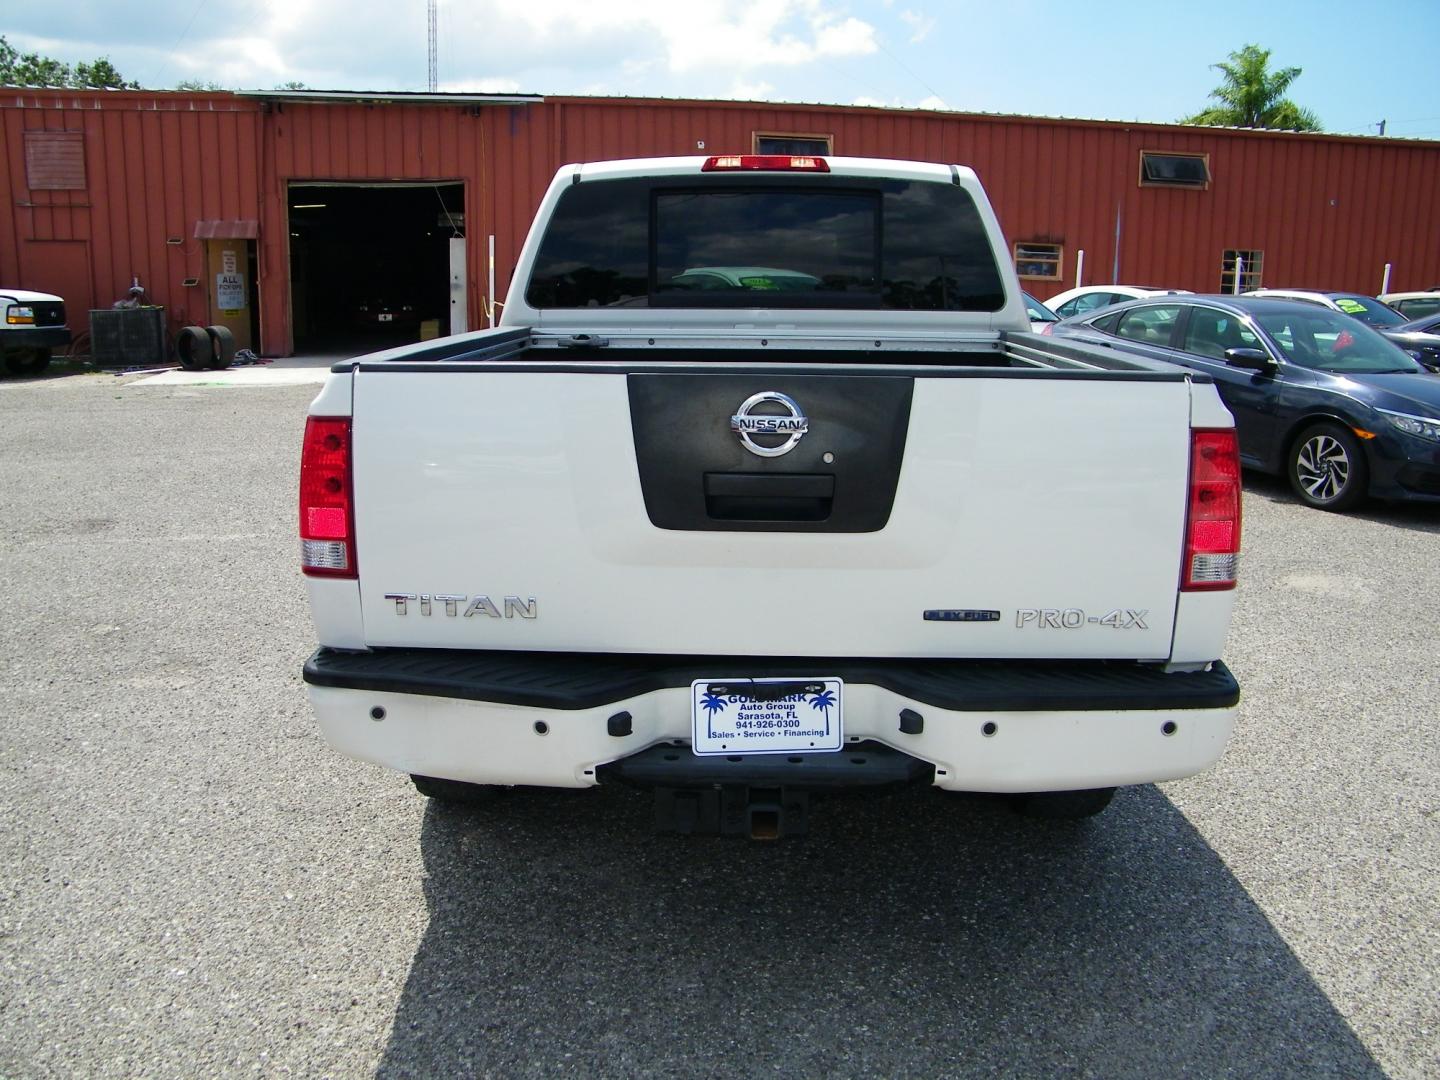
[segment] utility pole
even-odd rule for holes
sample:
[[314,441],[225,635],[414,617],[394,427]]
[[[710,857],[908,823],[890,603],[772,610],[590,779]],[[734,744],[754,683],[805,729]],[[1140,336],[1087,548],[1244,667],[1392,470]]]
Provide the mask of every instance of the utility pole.
[[437,47],[438,0],[427,0],[428,36],[428,91],[433,94],[437,92],[438,82]]
[[1387,121],[1384,119],[1378,122],[1378,135],[1381,136],[1385,135]]

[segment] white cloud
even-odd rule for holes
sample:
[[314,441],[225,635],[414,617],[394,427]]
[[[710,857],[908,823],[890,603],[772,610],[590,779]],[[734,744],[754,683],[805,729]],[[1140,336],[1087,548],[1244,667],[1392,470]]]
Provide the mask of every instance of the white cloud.
[[934,29],[937,24],[936,18],[907,9],[899,13],[899,18],[910,27],[912,32],[908,41],[912,44],[917,44],[923,41]]
[[875,40],[875,27],[854,18],[848,18],[837,25],[826,26],[817,34],[815,50],[817,56],[831,56],[838,57],[867,55],[876,51],[878,47]]
[[[854,82],[853,69],[832,67],[879,54],[876,26],[853,13],[853,0],[630,0],[618,6],[584,0],[441,0],[439,11],[439,74],[444,89],[694,97],[739,96],[766,98],[776,95],[813,101],[842,79]],[[319,90],[422,90],[427,82],[425,5],[417,1],[397,7],[392,0],[208,0],[200,18],[191,21],[195,0],[152,0],[138,9],[118,7],[106,0],[64,0],[77,7],[70,24],[84,28],[83,36],[55,39],[52,20],[37,16],[9,29],[10,41],[72,61],[108,52],[124,75],[160,88],[185,78],[243,88],[264,88],[295,79]]]
[[444,93],[514,94],[523,92],[519,82],[512,78],[496,77],[494,78],[469,78],[450,81],[441,80],[438,84],[438,91]]
[[534,52],[544,51],[549,37],[566,36],[582,40],[603,35],[621,35],[632,49],[647,47],[660,55],[671,73],[687,73],[705,70],[749,70],[806,64],[819,58],[867,55],[877,50],[874,26],[852,17],[844,17],[824,0],[715,0],[699,4],[678,4],[671,0],[634,0],[622,7],[596,3],[592,0],[551,0],[475,13],[481,23],[521,25],[528,30]]
[[931,95],[919,101],[914,101],[903,99],[897,96],[887,100],[868,96],[861,96],[854,98],[851,102],[853,106],[883,108],[936,110],[947,111],[951,108],[944,100],[937,96]]
[[731,85],[728,91],[720,96],[730,99],[745,101],[763,101],[768,99],[776,92],[773,84],[763,81],[757,81],[753,82],[737,79]]
[[225,39],[213,39],[202,56],[183,51],[175,56],[173,70],[177,79],[192,79],[243,88],[267,87],[275,83],[293,78],[288,72],[286,63],[275,42],[263,37],[237,37]]

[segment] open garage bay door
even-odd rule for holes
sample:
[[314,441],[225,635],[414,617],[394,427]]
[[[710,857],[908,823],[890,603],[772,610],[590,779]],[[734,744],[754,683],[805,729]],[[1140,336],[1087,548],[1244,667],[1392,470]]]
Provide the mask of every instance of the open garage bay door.
[[464,237],[464,187],[458,182],[338,183],[303,181],[289,185],[291,307],[296,351],[355,354],[417,341],[423,336],[445,335],[463,328],[451,326],[451,240]]

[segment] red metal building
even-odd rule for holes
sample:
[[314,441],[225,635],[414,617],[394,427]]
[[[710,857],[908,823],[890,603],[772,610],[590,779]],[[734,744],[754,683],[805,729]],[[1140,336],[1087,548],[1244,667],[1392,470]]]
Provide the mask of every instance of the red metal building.
[[1379,292],[1387,263],[1393,290],[1440,284],[1440,142],[847,107],[628,99],[470,95],[85,91],[0,88],[0,130],[7,166],[0,176],[0,282],[65,295],[77,330],[88,307],[109,306],[138,278],[151,302],[165,304],[170,325],[230,321],[268,355],[324,346],[336,326],[357,326],[361,309],[394,308],[396,320],[432,315],[471,329],[486,325],[489,237],[495,237],[495,295],[501,299],[531,216],[555,168],[564,162],[640,156],[750,151],[771,138],[840,155],[912,158],[971,165],[985,181],[1031,292],[1044,298],[1074,284],[1081,250],[1085,283],[1117,281],[1212,291],[1230,283],[1236,254],[1244,258],[1245,283]]

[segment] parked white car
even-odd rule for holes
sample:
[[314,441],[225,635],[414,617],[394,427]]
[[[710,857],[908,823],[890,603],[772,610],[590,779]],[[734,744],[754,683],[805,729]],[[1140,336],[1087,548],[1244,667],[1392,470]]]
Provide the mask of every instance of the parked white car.
[[1262,289],[1248,292],[1243,295],[1293,300],[1325,307],[1351,316],[1377,329],[1382,329],[1397,326],[1407,321],[1407,317],[1373,297],[1342,291],[1284,289]]
[[1190,291],[1126,285],[1110,284],[1077,287],[1058,294],[1046,301],[1046,305],[1063,319],[1071,317],[1130,300],[1162,295],[1190,294]]
[[1051,309],[1027,292],[1023,292],[1022,297],[1031,326],[1032,333],[1049,334],[1054,324],[1060,321],[1060,317]]
[[1412,291],[1381,294],[1378,299],[1398,311],[1409,320],[1415,320],[1433,314],[1440,313],[1440,291]]

